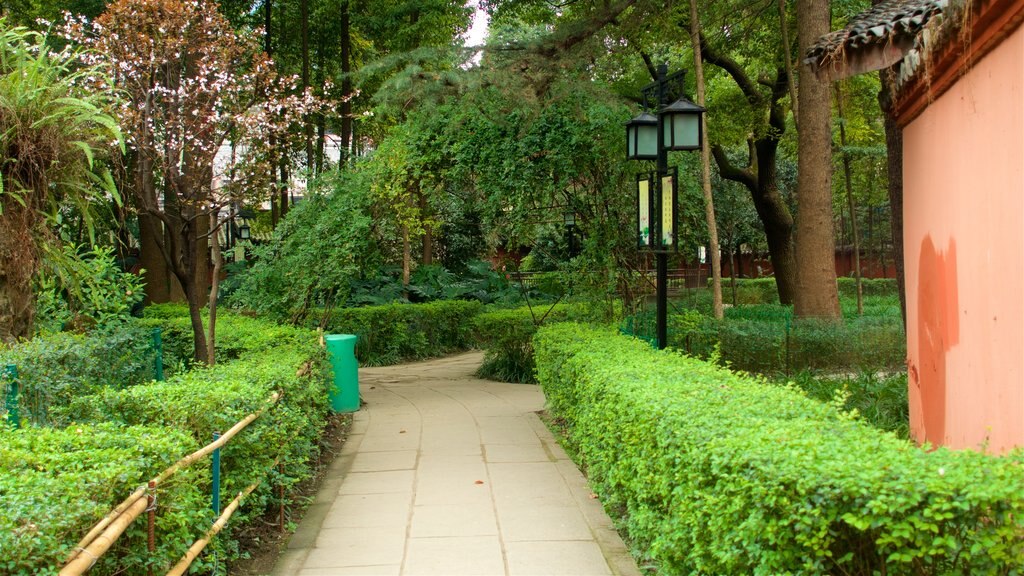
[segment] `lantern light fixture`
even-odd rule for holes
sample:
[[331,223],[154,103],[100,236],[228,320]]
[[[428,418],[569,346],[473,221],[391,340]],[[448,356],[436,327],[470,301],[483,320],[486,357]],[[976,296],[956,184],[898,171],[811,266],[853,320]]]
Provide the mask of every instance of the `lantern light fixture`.
[[627,143],[627,158],[633,160],[656,160],[658,153],[658,118],[650,113],[643,112],[626,123]]
[[663,147],[668,150],[700,150],[703,143],[702,117],[706,109],[685,98],[681,98],[659,110],[659,115],[663,124]]

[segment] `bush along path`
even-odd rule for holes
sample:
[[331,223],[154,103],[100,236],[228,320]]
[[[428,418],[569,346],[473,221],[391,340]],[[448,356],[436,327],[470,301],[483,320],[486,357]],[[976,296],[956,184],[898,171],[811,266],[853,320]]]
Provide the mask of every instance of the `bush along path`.
[[478,380],[474,375],[484,355],[471,353],[422,363],[360,370],[360,387],[366,404],[357,412],[345,447],[274,571],[277,576],[308,576],[329,574],[508,575],[571,574],[636,576],[640,572],[580,473],[537,416],[545,401],[537,386]]
[[560,324],[540,330],[534,340],[539,381],[555,416],[565,423],[571,450],[588,472],[593,488],[659,574],[1019,574],[1024,562],[1024,451],[998,457],[971,451],[925,450],[864,424],[826,404],[808,398],[797,389],[774,386],[677,353],[653,351],[647,343],[604,330],[573,324]]
[[[161,326],[172,373],[166,382],[126,382],[126,386],[83,386],[86,396],[71,396],[65,405],[51,406],[50,419],[67,427],[0,428],[0,575],[54,574],[90,528],[121,501],[180,458],[211,442],[214,432],[225,432],[241,419],[268,406],[267,399],[280,392],[279,400],[221,450],[223,504],[254,484],[261,483],[193,567],[213,572],[240,553],[232,532],[260,515],[269,506],[280,506],[279,491],[307,477],[319,451],[318,440],[328,418],[325,353],[314,331],[285,327],[246,317],[224,315],[218,324],[221,345],[217,366],[187,370],[174,366],[173,357],[187,358],[188,317],[181,317],[182,307],[155,307],[143,322],[146,339],[152,326]],[[98,561],[89,574],[145,573],[150,566],[155,573],[165,573],[210,526],[212,481],[209,459],[181,470],[158,490],[155,522],[156,550],[148,552],[145,522],[135,522]]]

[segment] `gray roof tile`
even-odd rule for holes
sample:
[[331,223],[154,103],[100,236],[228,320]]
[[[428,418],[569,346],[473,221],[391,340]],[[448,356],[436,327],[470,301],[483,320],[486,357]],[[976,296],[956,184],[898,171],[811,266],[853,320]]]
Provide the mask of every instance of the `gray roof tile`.
[[920,31],[926,26],[933,16],[941,14],[948,4],[948,0],[885,0],[851,19],[846,28],[832,32],[822,37],[808,49],[804,62],[809,63],[817,69],[831,65],[832,61],[841,58],[845,52],[862,50],[879,44],[890,43],[903,44],[908,42],[912,44]]

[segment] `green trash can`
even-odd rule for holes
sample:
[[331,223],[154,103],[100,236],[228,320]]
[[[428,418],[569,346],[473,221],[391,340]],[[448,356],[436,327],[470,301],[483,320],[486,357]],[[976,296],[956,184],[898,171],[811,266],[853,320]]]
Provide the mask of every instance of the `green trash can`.
[[358,365],[355,355],[355,346],[358,336],[347,334],[337,334],[324,336],[329,359],[334,373],[334,383],[328,383],[328,395],[331,407],[334,412],[353,412],[359,410]]

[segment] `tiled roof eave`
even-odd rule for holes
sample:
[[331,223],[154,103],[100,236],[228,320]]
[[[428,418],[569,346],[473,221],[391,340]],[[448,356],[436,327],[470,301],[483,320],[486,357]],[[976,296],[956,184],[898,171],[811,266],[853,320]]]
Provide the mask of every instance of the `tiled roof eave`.
[[836,79],[884,68],[898,62],[908,53],[915,48],[920,34],[934,17],[941,15],[948,5],[949,0],[885,0],[853,18],[846,28],[825,35],[808,50],[804,62],[810,65],[818,76]]

